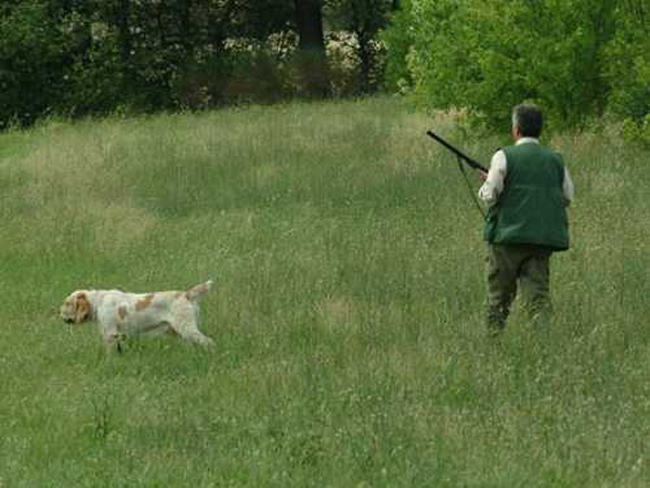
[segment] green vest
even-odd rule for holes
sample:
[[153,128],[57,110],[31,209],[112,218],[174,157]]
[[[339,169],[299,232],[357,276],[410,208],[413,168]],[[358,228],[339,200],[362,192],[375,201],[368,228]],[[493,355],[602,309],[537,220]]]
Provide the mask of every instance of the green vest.
[[504,188],[497,201],[489,210],[484,235],[486,241],[496,244],[534,244],[548,247],[556,251],[569,249],[568,221],[563,196],[564,167],[561,156],[536,143],[523,143],[518,145],[502,148],[506,155],[507,167]]

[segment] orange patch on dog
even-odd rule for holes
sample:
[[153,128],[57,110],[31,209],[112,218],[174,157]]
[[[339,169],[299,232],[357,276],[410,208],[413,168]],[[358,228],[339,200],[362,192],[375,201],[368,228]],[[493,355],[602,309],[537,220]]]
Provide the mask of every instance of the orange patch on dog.
[[149,293],[142,299],[137,302],[136,301],[135,307],[136,311],[140,311],[145,309],[150,306],[155,294],[153,293]]
[[75,310],[75,322],[80,323],[84,321],[89,317],[91,308],[90,304],[87,297],[84,293],[80,293],[74,300]]
[[118,309],[118,314],[121,320],[124,320],[128,314],[126,306],[120,306]]

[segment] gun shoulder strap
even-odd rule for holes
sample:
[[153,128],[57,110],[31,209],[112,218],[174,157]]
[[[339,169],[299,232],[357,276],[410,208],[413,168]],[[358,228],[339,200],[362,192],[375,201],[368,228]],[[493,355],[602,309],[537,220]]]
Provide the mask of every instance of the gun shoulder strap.
[[457,156],[458,165],[466,183],[468,190],[471,195],[474,202],[477,208],[483,219],[483,220],[487,220],[487,216],[486,214],[480,205],[473,189],[470,182],[462,160],[460,156]]

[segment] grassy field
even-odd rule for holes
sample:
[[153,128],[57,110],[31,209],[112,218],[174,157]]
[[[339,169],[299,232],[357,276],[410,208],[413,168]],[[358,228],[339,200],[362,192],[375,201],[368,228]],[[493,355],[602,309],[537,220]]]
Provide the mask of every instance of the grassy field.
[[[576,204],[570,209],[572,250],[553,256],[554,325],[550,335],[537,335],[516,308],[500,348],[486,341],[482,318],[485,297],[482,223],[453,159],[424,134],[434,128],[486,163],[494,148],[508,139],[462,140],[448,118],[412,113],[394,99],[382,98],[356,102],[256,107],[196,115],[175,115],[67,123],[51,121],[29,131],[0,134],[0,294],[0,325],[0,487],[489,487],[650,487],[650,152],[625,146],[613,133],[556,136],[547,142],[564,153],[577,187]],[[218,343],[211,353],[169,338],[130,341],[124,354],[106,357],[96,327],[62,324],[57,311],[64,297],[76,288],[121,288],[132,291],[185,289],[211,277],[216,285],[203,301],[203,330]]]

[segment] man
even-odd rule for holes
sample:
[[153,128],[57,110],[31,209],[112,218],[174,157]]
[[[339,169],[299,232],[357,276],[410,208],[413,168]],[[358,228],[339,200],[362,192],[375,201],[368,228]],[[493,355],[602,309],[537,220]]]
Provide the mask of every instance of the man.
[[574,198],[574,186],[560,154],[553,152],[539,143],[543,122],[542,112],[537,105],[523,104],[514,108],[512,118],[512,135],[516,144],[498,150],[492,158],[488,174],[482,171],[480,177],[483,183],[478,196],[489,208],[484,236],[488,244],[487,275],[488,293],[487,324],[489,335],[498,336],[503,330],[519,284],[525,308],[532,319],[540,328],[547,324],[551,310],[550,289],[550,257],[553,252],[569,249],[568,221],[566,209]]

